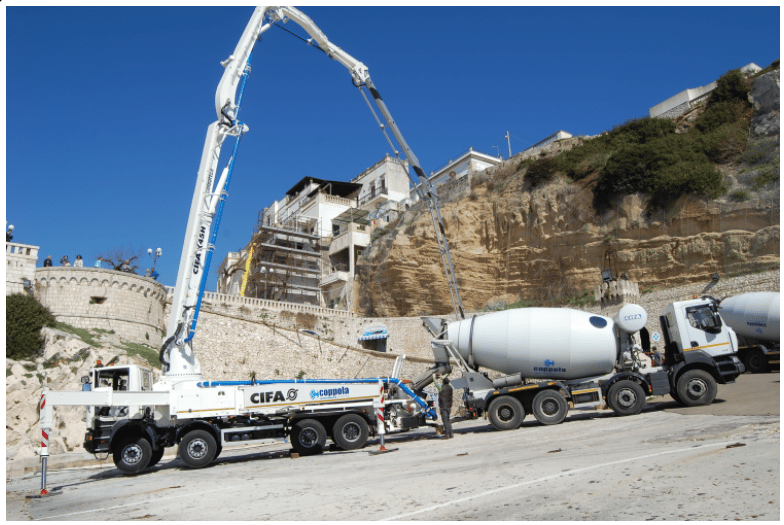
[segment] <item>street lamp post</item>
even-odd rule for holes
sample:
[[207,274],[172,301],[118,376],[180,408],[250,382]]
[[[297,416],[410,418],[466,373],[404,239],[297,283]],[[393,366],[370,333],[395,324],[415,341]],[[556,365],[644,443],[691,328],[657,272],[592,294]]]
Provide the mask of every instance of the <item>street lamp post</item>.
[[157,280],[159,274],[155,271],[155,267],[157,262],[157,258],[162,255],[162,250],[159,246],[153,253],[153,248],[148,248],[147,252],[149,256],[153,256],[153,267],[147,271],[147,275]]

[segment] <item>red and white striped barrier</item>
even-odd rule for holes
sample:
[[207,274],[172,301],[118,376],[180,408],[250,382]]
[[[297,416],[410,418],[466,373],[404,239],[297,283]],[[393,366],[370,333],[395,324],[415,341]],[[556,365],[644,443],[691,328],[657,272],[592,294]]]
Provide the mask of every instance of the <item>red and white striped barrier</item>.
[[386,451],[384,444],[385,429],[384,410],[385,395],[383,382],[379,381],[379,386],[380,390],[378,403],[376,405],[376,412],[378,433],[380,437],[380,451]]
[[[49,436],[46,429],[42,427],[41,430],[42,437],[41,446],[42,476],[42,481],[40,495],[48,495],[49,493],[46,489],[46,479],[47,461],[49,453]],[[39,407],[39,411],[43,411],[46,404],[46,392],[42,393]]]

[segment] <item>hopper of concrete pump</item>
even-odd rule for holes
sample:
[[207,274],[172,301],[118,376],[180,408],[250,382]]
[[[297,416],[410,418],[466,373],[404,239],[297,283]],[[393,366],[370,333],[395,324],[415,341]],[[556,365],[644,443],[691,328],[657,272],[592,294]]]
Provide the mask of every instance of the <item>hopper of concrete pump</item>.
[[527,378],[556,379],[570,379],[603,375],[613,371],[616,359],[616,344],[612,319],[585,312],[562,308],[525,308],[497,312],[465,320],[449,323],[447,338],[453,342],[461,355],[468,361],[471,353],[475,364],[507,374],[520,374]]

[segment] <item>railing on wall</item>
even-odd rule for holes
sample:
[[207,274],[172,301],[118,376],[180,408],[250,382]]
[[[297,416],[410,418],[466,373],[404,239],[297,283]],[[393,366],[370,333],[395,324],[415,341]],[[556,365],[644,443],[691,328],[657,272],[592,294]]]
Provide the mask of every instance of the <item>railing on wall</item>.
[[[309,313],[318,316],[322,316],[342,318],[353,318],[356,316],[351,312],[301,304],[284,302],[212,292],[204,292],[203,301],[210,303],[213,307],[224,304],[228,306],[267,309],[277,311],[288,311],[296,313]],[[171,301],[175,287],[166,286],[167,294],[167,301]]]

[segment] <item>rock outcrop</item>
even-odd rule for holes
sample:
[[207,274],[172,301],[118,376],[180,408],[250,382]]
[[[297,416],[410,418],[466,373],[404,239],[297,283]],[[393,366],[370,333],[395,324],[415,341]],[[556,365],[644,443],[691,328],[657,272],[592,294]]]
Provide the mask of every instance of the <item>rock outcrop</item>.
[[[624,273],[643,290],[707,280],[712,273],[732,274],[755,269],[777,267],[780,263],[779,128],[779,70],[755,78],[750,96],[754,106],[751,137],[747,149],[756,155],[741,156],[741,161],[719,166],[737,196],[708,201],[686,196],[671,204],[666,211],[647,212],[645,195],[627,195],[602,215],[593,210],[591,188],[596,176],[572,184],[563,177],[532,191],[517,168],[525,152],[484,173],[472,174],[470,190],[462,193],[441,187],[441,210],[465,309],[478,311],[492,301],[515,302],[521,298],[542,299],[579,295],[601,283],[601,270],[609,264],[616,275]],[[402,216],[396,226],[374,242],[359,260],[360,284],[359,314],[374,316],[408,316],[452,313],[453,308],[429,213],[421,202]],[[535,155],[555,153],[572,147],[584,138],[561,140]]]

